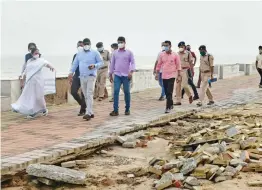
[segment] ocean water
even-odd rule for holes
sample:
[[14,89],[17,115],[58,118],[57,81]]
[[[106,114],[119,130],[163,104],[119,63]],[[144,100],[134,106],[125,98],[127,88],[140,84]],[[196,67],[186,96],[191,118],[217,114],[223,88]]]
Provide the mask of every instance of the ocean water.
[[[22,56],[2,56],[1,59],[1,79],[12,79],[16,78],[20,75],[23,64],[24,58],[24,56],[20,55]],[[74,55],[46,55],[48,56],[43,55],[43,57],[49,61],[55,68],[57,72],[56,75],[57,77],[62,76],[66,76],[68,75],[72,60],[73,56]],[[249,63],[254,62],[256,56],[252,55],[226,55],[222,56],[220,55],[216,55],[215,58],[215,64],[228,64],[245,63]],[[156,57],[157,56],[135,56],[136,66],[137,69],[153,69],[155,63]],[[199,64],[199,60],[198,60],[196,65],[198,66]]]

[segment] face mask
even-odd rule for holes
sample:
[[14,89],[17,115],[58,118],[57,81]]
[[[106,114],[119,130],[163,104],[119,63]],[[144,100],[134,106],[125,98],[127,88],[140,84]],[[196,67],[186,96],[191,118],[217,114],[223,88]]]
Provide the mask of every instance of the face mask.
[[184,50],[184,48],[179,48],[179,52],[183,52]]
[[125,44],[123,43],[119,43],[118,46],[120,49],[125,47]]
[[105,49],[102,47],[97,49],[100,53],[101,52]]
[[165,50],[165,46],[163,46],[161,48],[163,52]]
[[90,49],[90,45],[85,45],[84,48],[84,50],[89,50]]
[[166,52],[169,51],[169,47],[167,46],[165,46],[165,50]]
[[80,52],[83,51],[83,47],[81,46],[80,45],[77,49],[79,53]]
[[259,50],[260,55],[262,52],[262,50]]
[[35,54],[37,55],[33,55],[33,59],[34,57],[35,59],[39,58],[39,54]]
[[115,49],[111,48],[111,52],[114,52],[114,50]]
[[200,52],[201,56],[205,56],[206,54],[206,52]]

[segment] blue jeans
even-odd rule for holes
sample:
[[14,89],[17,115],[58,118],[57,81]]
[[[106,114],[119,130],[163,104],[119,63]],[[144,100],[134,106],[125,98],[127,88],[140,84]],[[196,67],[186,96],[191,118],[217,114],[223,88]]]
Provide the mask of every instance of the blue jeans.
[[119,101],[119,96],[120,88],[121,84],[123,84],[124,96],[126,107],[125,106],[125,111],[128,112],[130,108],[130,102],[131,98],[130,93],[130,80],[125,76],[119,76],[115,75],[114,78],[114,112],[118,112],[119,105],[118,107]]
[[161,97],[164,97],[165,95],[165,91],[163,83],[162,74],[163,73],[159,73],[158,80],[159,84],[161,88]]

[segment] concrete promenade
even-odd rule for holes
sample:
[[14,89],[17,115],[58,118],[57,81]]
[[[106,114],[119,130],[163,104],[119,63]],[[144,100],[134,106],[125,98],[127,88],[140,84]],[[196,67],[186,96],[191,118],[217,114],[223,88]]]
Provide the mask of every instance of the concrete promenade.
[[[165,101],[157,101],[160,93],[160,88],[158,88],[132,94],[131,107],[131,116],[124,116],[124,104],[123,97],[120,98],[120,117],[110,117],[108,112],[112,111],[112,104],[107,100],[100,102],[94,102],[94,108],[95,118],[90,121],[86,121],[77,116],[79,107],[76,105],[62,105],[49,108],[49,115],[46,117],[42,117],[32,120],[25,119],[18,114],[10,112],[1,112],[1,147],[2,165],[1,167],[2,175],[25,168],[28,164],[39,162],[53,160],[64,155],[70,154],[75,151],[80,151],[106,143],[114,142],[116,134],[132,131],[146,127],[161,120],[167,120],[175,116],[179,112],[186,112],[198,109],[195,101],[190,106],[187,99],[183,99],[182,106],[177,107],[168,115],[164,114]],[[229,79],[221,80],[213,84],[212,91],[214,95],[215,107],[228,107],[253,101],[262,100],[262,89],[258,88],[259,75],[251,75],[249,76],[241,76]]]

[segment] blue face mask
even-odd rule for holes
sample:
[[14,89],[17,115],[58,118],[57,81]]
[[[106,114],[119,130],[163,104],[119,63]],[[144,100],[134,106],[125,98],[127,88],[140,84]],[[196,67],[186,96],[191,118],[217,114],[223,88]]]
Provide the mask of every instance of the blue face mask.
[[166,51],[169,51],[169,47],[167,46],[166,45],[164,50]]

